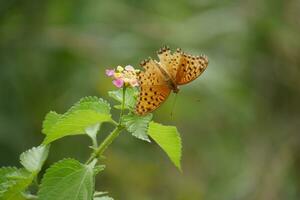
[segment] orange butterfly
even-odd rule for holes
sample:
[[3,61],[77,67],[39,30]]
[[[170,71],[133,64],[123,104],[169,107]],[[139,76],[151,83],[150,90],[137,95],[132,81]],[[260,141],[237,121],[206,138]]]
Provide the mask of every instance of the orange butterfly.
[[135,111],[139,115],[144,115],[155,110],[166,100],[169,95],[171,91],[178,94],[179,90],[178,85],[183,85],[188,83],[194,80],[201,75],[203,71],[207,68],[208,64],[208,59],[205,55],[197,56],[187,55],[179,49],[174,53],[172,55],[170,49],[166,46],[157,51],[160,62],[158,62],[150,58],[147,60],[142,61],[140,65],[146,70],[141,72],[140,73],[138,79],[140,87],[140,91]]

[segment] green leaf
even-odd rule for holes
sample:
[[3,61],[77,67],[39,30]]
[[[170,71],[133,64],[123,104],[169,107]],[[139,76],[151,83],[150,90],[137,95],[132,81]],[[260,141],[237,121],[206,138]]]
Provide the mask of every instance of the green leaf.
[[99,191],[101,192],[96,191],[94,192],[94,196],[93,200],[113,200],[113,198],[112,198],[106,195],[109,193],[105,191],[106,192]]
[[0,168],[0,199],[7,200],[25,200],[25,198],[23,195],[23,193],[28,186],[32,183],[34,176],[30,173],[24,169],[20,169],[9,167],[5,168]]
[[99,197],[107,194],[109,193],[106,191],[95,191],[93,196],[95,197]]
[[44,163],[47,158],[49,150],[49,146],[40,145],[42,146],[35,147],[22,153],[20,156],[20,161],[23,166],[30,172],[34,173],[38,173],[41,169]]
[[93,139],[95,139],[99,130],[101,124],[100,123],[96,123],[98,124],[92,125],[90,126],[85,129],[86,134],[92,138]]
[[67,113],[69,112],[70,113],[80,110],[91,110],[95,111],[99,113],[108,114],[110,114],[110,106],[108,102],[100,98],[93,96],[87,96],[89,97],[84,97],[78,102],[73,106],[71,108]]
[[148,125],[152,118],[152,114],[151,113],[147,115],[143,116],[139,116],[131,113],[122,117],[122,123],[126,128],[128,132],[132,133],[132,135],[140,139],[150,142],[149,137],[148,139],[147,133]]
[[[126,88],[125,97],[125,109],[133,110],[135,107],[136,102],[137,98],[138,92],[137,88]],[[121,103],[122,103],[123,99],[123,89],[119,89],[114,91],[109,91],[108,93],[110,97],[111,97],[117,101]],[[119,105],[115,105],[117,106],[113,106],[117,109],[121,109],[121,106]]]
[[46,134],[47,133],[51,130],[51,129],[59,120],[59,119],[63,116],[53,111],[50,111],[46,116],[43,122],[43,126],[42,133]]
[[182,147],[181,143],[181,139],[176,127],[172,126],[165,126],[158,123],[153,122],[149,122],[148,134],[167,154],[176,167],[181,171],[181,167],[180,163],[181,157],[181,151]]
[[7,179],[7,175],[11,174],[17,171],[18,169],[14,167],[4,167],[0,168],[0,184],[6,181]]
[[90,126],[104,122],[110,122],[112,121],[110,113],[110,106],[107,102],[100,98],[94,97],[86,97],[82,99],[64,114],[60,115],[54,112],[48,113],[43,123],[43,128],[42,132],[47,135],[43,143],[48,144],[53,141],[69,135],[86,134],[86,128],[90,127]]
[[56,163],[49,168],[46,172],[44,176],[38,193],[39,199],[44,200],[88,200],[92,199],[93,195],[94,185],[94,169],[95,161],[88,165],[81,164],[79,161],[72,159],[65,159]]
[[103,196],[101,197],[94,197],[94,199],[92,200],[112,200],[114,199],[108,196]]
[[17,171],[18,169],[14,167],[2,167],[4,168],[0,168],[0,196],[1,198],[1,194],[5,192],[6,191],[8,186],[9,186],[8,182],[9,182],[8,176],[13,173]]
[[98,145],[97,140],[97,134],[100,128],[101,124],[102,123],[97,123],[97,124],[90,126],[85,129],[85,133],[91,138],[93,144],[92,148],[96,149]]

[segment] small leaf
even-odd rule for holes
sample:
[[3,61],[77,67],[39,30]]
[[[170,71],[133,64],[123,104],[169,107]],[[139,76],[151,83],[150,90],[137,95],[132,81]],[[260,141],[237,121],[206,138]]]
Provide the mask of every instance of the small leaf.
[[[126,88],[125,97],[125,109],[133,110],[135,107],[137,97],[138,93],[138,90],[135,88]],[[123,99],[123,89],[118,89],[120,90],[110,91],[108,92],[109,96],[121,103],[122,103]],[[117,109],[121,109],[121,105],[115,105],[117,106],[113,106]]]
[[149,137],[148,139],[147,133],[148,125],[152,118],[152,114],[150,112],[150,114],[143,116],[139,116],[134,114],[130,114],[123,116],[122,120],[123,126],[124,124],[128,132],[132,133],[132,135],[140,139],[150,142]]
[[94,199],[92,200],[112,200],[114,199],[108,196],[103,196],[101,197],[94,197]]
[[96,165],[94,168],[94,173],[95,175],[104,170],[105,169],[105,165]]
[[49,146],[40,145],[42,146],[34,147],[27,151],[22,153],[20,157],[20,161],[21,163],[29,172],[38,173],[41,169],[44,163],[47,158],[49,150]]
[[96,197],[102,196],[108,194],[108,192],[106,191],[95,191],[93,196]]
[[43,143],[48,144],[53,141],[69,135],[86,134],[86,128],[90,127],[96,124],[99,124],[103,122],[108,122],[112,121],[110,113],[110,107],[108,103],[101,98],[93,97],[85,97],[77,103],[63,115],[60,115],[54,112],[48,113],[43,123],[43,133],[47,135]]
[[38,198],[39,197],[33,194],[27,193],[23,193],[23,197],[24,196],[26,200],[37,200]]
[[182,147],[181,143],[181,139],[176,127],[172,126],[165,126],[158,123],[152,122],[150,122],[149,125],[148,131],[148,135],[165,151],[171,160],[178,169],[181,170],[180,162],[181,158],[181,151]]
[[112,198],[108,196],[107,197],[108,192],[104,191],[105,192],[99,191],[100,192],[96,191],[94,192],[94,196],[93,200],[113,200],[113,198]]
[[95,164],[94,162],[88,165],[81,164],[79,161],[72,159],[65,159],[58,162],[53,165],[48,169],[43,177],[40,189],[38,193],[39,199],[44,200],[87,200],[92,199],[93,195],[94,185],[94,173],[93,168]]
[[[114,105],[113,107],[116,109],[121,110],[122,109],[122,105]],[[126,106],[125,105],[124,109],[129,109],[127,108],[126,107]]]
[[25,196],[24,198],[22,191],[23,193],[26,189],[31,183],[34,177],[33,175],[24,169],[20,169],[8,167],[9,168],[0,168],[0,199],[7,200],[25,200]]
[[96,138],[97,133],[100,127],[100,123],[96,123],[98,124],[92,125],[90,126],[85,129],[86,134],[92,138],[92,139],[95,138]]

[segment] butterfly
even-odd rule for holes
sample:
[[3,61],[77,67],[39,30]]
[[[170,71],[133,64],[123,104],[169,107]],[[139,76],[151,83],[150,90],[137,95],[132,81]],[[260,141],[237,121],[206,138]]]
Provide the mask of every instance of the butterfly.
[[163,46],[157,53],[159,58],[159,62],[150,58],[143,61],[139,64],[144,68],[144,71],[141,71],[138,76],[138,81],[140,86],[140,90],[136,105],[135,112],[138,115],[145,115],[153,111],[159,107],[168,97],[171,91],[178,94],[179,90],[178,85],[183,85],[188,83],[194,80],[204,72],[208,65],[208,59],[205,55],[197,56],[188,55],[179,49],[179,48],[172,54],[168,46]]

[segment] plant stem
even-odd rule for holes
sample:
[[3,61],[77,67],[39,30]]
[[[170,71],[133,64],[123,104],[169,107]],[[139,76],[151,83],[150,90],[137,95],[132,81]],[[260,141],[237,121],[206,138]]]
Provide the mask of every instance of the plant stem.
[[86,163],[87,164],[89,163],[94,159],[102,155],[103,153],[106,149],[113,141],[119,134],[119,133],[125,128],[121,126],[117,126],[105,139],[96,150],[90,157]]
[[94,160],[96,158],[101,156],[107,148],[114,140],[120,133],[125,127],[121,125],[122,119],[122,117],[124,113],[125,104],[126,86],[123,86],[122,101],[122,105],[120,113],[119,122],[120,123],[116,124],[116,128],[110,133],[91,155],[89,159],[87,160],[86,164],[88,164]]

